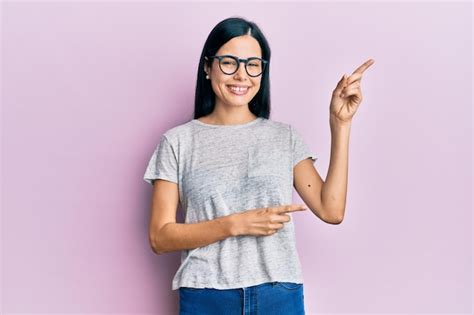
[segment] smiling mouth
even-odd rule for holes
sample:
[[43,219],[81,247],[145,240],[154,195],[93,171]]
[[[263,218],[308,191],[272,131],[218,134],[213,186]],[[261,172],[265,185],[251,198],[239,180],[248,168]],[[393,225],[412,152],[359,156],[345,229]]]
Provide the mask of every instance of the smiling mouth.
[[249,89],[249,87],[240,87],[231,85],[227,85],[228,90],[233,94],[243,96],[241,95],[246,95]]

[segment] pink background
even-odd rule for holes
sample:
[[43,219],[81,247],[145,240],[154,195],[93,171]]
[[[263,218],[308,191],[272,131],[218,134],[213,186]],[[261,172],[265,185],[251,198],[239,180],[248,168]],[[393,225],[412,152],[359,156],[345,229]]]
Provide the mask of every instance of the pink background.
[[[335,3],[235,3],[85,2],[12,2],[2,2],[2,309],[4,314],[19,312],[40,313],[135,313],[174,314],[178,309],[178,291],[171,291],[171,280],[179,265],[179,252],[156,256],[148,245],[148,223],[152,189],[141,177],[161,133],[192,118],[194,91],[199,54],[210,31],[220,20],[237,14],[258,23],[271,45],[272,119],[296,125],[319,158],[315,165],[325,180],[330,158],[329,100],[333,89],[343,73],[349,74],[370,57],[375,61],[362,78],[363,103],[354,117],[350,139],[348,199],[345,218],[341,225],[327,225],[309,211],[295,216],[299,251],[305,278],[305,302],[307,314],[367,313],[471,313],[472,305],[472,3],[422,3],[357,2]],[[301,201],[294,190],[294,203]]]

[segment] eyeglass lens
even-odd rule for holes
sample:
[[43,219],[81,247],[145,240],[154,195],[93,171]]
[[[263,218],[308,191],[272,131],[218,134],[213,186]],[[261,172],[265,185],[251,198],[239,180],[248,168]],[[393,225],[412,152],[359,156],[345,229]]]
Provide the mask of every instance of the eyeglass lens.
[[[231,74],[235,73],[238,67],[237,61],[234,59],[230,57],[223,57],[220,61],[220,66],[222,71],[227,74]],[[261,60],[257,59],[250,59],[246,65],[247,71],[249,75],[253,76],[257,76],[261,74],[263,70],[263,63]]]

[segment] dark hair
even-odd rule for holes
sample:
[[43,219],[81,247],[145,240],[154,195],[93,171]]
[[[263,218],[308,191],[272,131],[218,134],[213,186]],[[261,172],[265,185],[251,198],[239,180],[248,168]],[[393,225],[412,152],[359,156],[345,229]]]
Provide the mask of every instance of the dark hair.
[[[201,54],[198,68],[196,88],[195,99],[194,119],[207,115],[214,110],[215,102],[215,95],[210,80],[205,78],[206,74],[204,68],[205,56],[211,56],[216,54],[220,47],[233,38],[238,36],[249,35],[256,39],[259,43],[261,50],[263,59],[268,61],[262,74],[260,88],[258,92],[249,103],[249,110],[258,117],[262,117],[268,119],[270,114],[270,82],[269,77],[271,50],[265,37],[260,29],[255,23],[239,17],[230,17],[218,23],[211,31],[205,43]],[[212,62],[208,65],[211,66]]]

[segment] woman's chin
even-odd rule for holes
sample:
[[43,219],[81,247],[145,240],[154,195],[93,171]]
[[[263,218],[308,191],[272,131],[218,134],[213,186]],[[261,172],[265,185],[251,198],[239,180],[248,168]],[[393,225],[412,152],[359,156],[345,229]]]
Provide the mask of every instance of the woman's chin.
[[249,100],[245,99],[237,100],[233,99],[229,99],[227,103],[231,105],[232,106],[247,106],[249,102]]

